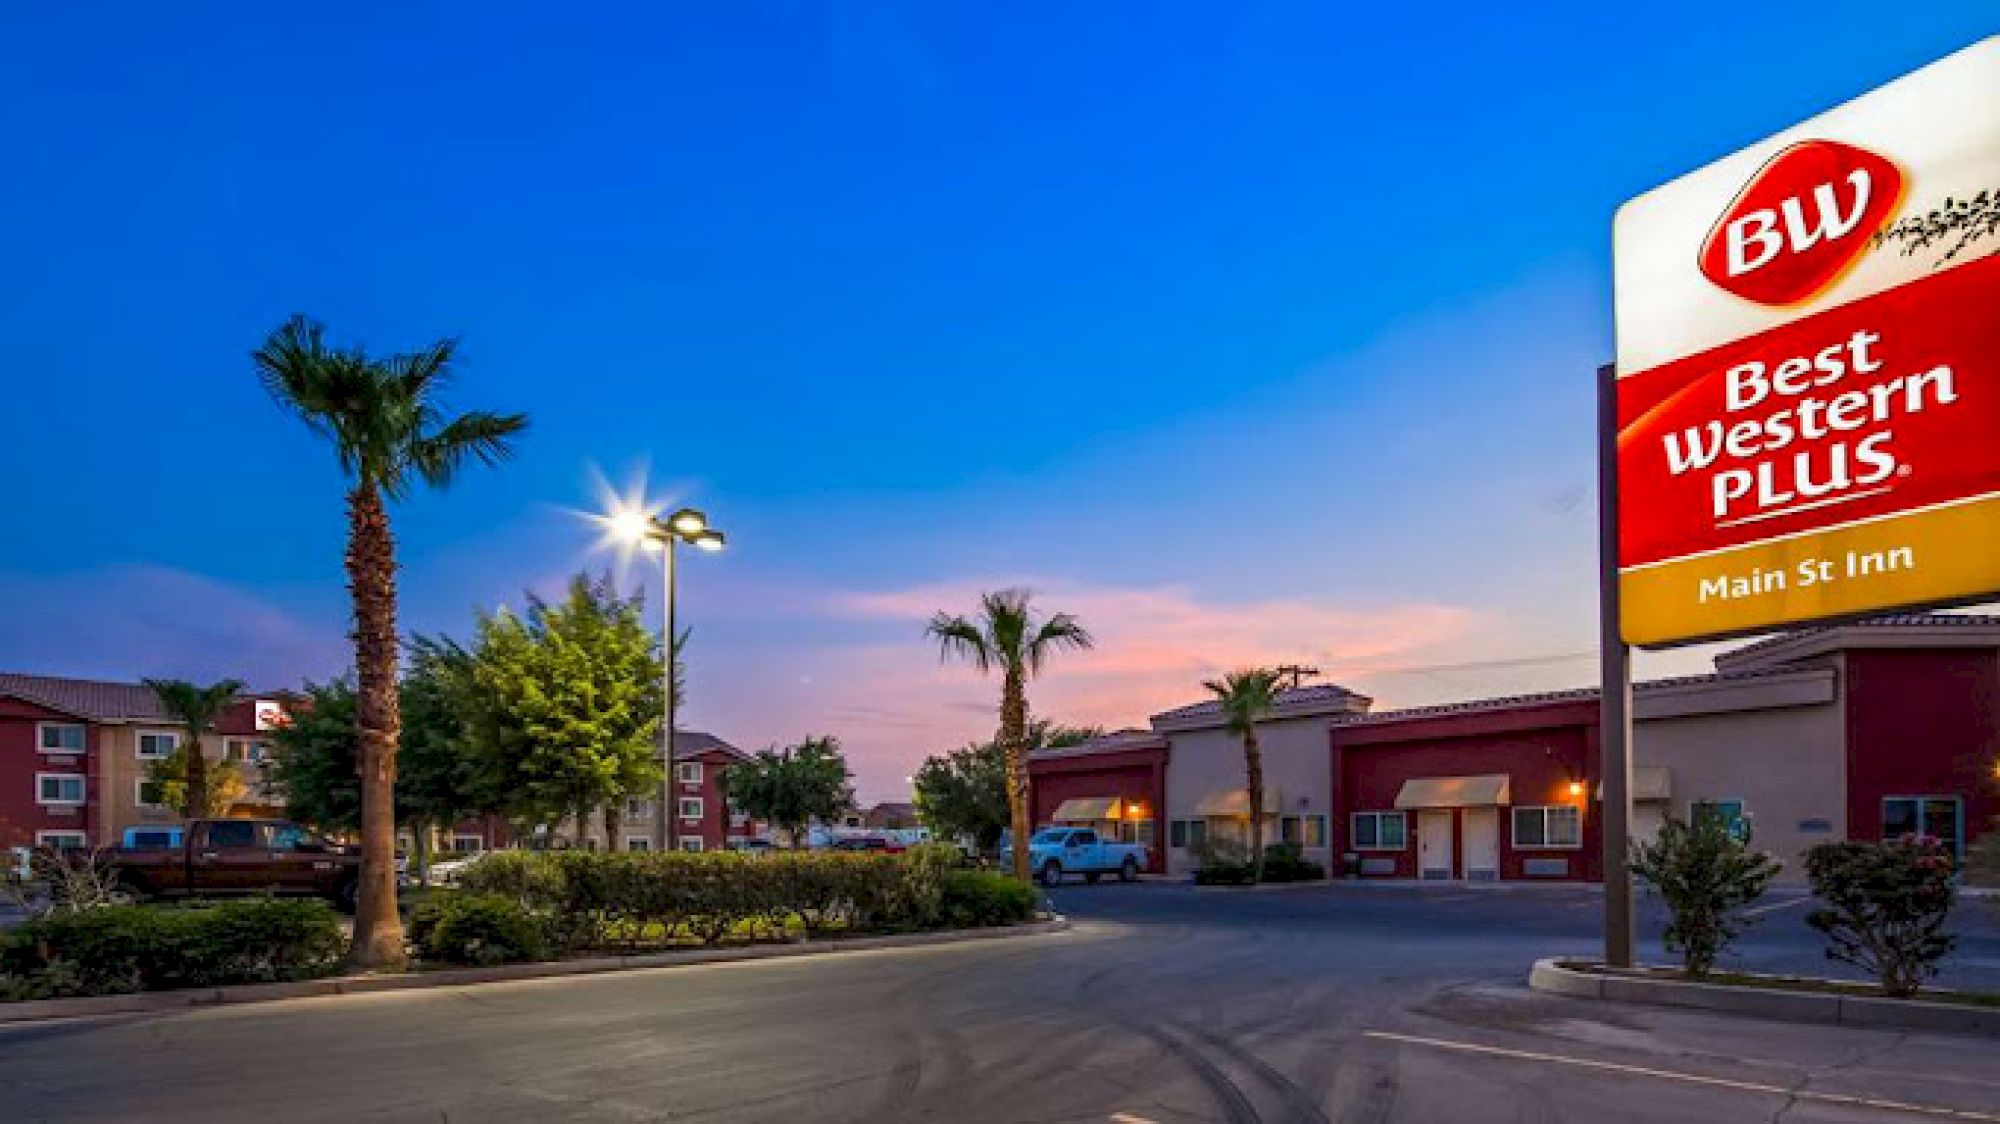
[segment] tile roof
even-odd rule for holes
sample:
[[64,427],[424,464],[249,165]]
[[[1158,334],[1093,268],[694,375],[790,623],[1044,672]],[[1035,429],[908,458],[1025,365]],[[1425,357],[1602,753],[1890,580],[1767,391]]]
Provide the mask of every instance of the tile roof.
[[1031,751],[1029,757],[1035,760],[1053,760],[1074,757],[1164,748],[1167,744],[1165,737],[1148,730],[1129,728],[1098,736],[1073,745],[1040,748]]
[[[713,752],[718,752],[740,760],[747,760],[750,755],[710,733],[681,729],[676,729],[674,738],[676,759],[684,759],[696,755]],[[662,738],[662,752],[664,755],[664,738]]]
[[1891,614],[1804,628],[1773,635],[1752,643],[1717,655],[1718,666],[1754,660],[1759,655],[1811,637],[1822,637],[1847,629],[1914,628],[1987,628],[2000,627],[2000,615],[1945,613],[1924,613]]
[[[1358,726],[1425,718],[1567,703],[1595,702],[1601,694],[1597,686],[1552,691],[1488,698],[1373,712],[1332,716],[1331,723],[1336,726]],[[1781,666],[1770,668],[1735,672],[1702,674],[1638,681],[1633,684],[1635,695],[1667,689],[1722,683],[1732,683],[1799,674],[1801,668]]]
[[17,673],[0,672],[0,695],[11,696],[80,718],[98,722],[151,721],[172,721],[151,688],[141,684],[64,678]]
[[[1329,683],[1282,690],[1276,696],[1274,715],[1282,717],[1284,712],[1306,709],[1324,705],[1346,705],[1358,702],[1364,705],[1372,700],[1343,686]],[[1161,712],[1151,716],[1154,722],[1174,722],[1209,716],[1221,716],[1220,701],[1211,699]]]

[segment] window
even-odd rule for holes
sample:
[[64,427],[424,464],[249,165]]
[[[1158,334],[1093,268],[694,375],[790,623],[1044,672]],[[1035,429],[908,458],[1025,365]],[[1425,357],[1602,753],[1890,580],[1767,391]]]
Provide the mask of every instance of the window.
[[263,762],[267,758],[268,748],[264,741],[249,739],[226,739],[224,743],[224,758],[226,762],[255,764]]
[[1206,841],[1207,825],[1204,820],[1175,820],[1170,822],[1169,835],[1169,843],[1172,848],[1181,849],[1201,846]]
[[162,783],[148,779],[142,778],[135,781],[135,803],[146,808],[159,808],[165,805]]
[[678,803],[679,814],[682,819],[701,819],[704,812],[702,799],[698,797],[681,797]]
[[1512,826],[1513,846],[1517,848],[1550,848],[1565,849],[1581,847],[1581,826],[1579,809],[1569,805],[1551,806],[1525,806],[1512,809]]
[[484,841],[481,836],[460,834],[453,837],[451,845],[452,852],[460,854],[479,854],[483,849]]
[[1087,846],[1097,844],[1100,840],[1095,830],[1081,830],[1073,833],[1069,842],[1070,846]]
[[651,839],[644,836],[625,836],[625,849],[630,852],[647,852],[651,850]]
[[38,728],[38,741],[40,752],[47,753],[80,754],[86,751],[85,727],[81,724],[55,723],[41,723]]
[[137,736],[137,746],[136,755],[142,759],[159,759],[169,757],[180,744],[180,734],[176,732],[142,731]]
[[686,784],[700,784],[703,778],[703,767],[700,761],[682,761],[676,763],[676,773],[680,782]]
[[1155,821],[1148,819],[1143,820],[1127,821],[1125,826],[1131,831],[1131,837],[1128,841],[1151,847],[1155,845],[1156,839],[1156,830]]
[[1740,799],[1723,799],[1719,800],[1692,802],[1690,808],[1690,823],[1702,816],[1717,816],[1727,825],[1730,835],[1740,841],[1748,838],[1749,828],[1744,801]]
[[682,837],[679,841],[680,849],[685,852],[701,852],[703,848],[703,840],[699,837]]
[[636,798],[628,798],[625,802],[625,818],[630,819],[638,819],[651,818],[653,811],[652,801]]
[[1302,830],[1299,816],[1288,815],[1280,817],[1279,841],[1286,844],[1302,844]]
[[1912,835],[1936,837],[1950,848],[1955,858],[1963,859],[1962,802],[1955,796],[1886,797],[1882,802],[1883,816],[1882,839],[1893,840]]
[[214,848],[258,848],[259,824],[253,821],[233,820],[220,820],[209,823],[207,845]]
[[80,850],[87,847],[86,837],[83,832],[63,831],[37,831],[36,836],[36,846],[52,848],[58,850]]
[[79,774],[59,774],[37,773],[36,778],[38,803],[46,805],[81,805],[85,798],[85,777]]
[[1355,850],[1384,851],[1399,851],[1405,849],[1407,842],[1405,815],[1402,811],[1355,812],[1351,819],[1351,844]]

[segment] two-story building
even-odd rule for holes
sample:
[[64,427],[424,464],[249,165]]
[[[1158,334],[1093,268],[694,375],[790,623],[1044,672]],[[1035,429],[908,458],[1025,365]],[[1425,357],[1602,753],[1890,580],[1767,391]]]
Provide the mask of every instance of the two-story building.
[[[724,793],[721,779],[731,767],[751,759],[748,754],[710,733],[682,730],[675,734],[672,814],[677,847],[689,851],[718,850],[762,835],[764,826],[732,807]],[[640,851],[652,848],[656,832],[658,800],[633,797],[626,801],[619,826],[621,849]],[[585,831],[585,845],[599,849],[607,846],[601,814]]]

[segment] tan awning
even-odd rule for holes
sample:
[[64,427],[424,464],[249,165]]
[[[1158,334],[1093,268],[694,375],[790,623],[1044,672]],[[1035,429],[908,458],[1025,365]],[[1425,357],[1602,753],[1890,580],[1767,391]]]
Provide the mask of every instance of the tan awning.
[[[1209,794],[1197,804],[1194,814],[1198,817],[1228,817],[1247,818],[1250,813],[1250,803],[1247,787]],[[1266,785],[1263,804],[1266,817],[1277,816],[1280,810],[1279,792],[1273,787]]]
[[1060,804],[1051,818],[1052,822],[1092,822],[1119,819],[1119,797],[1069,798]]
[[1506,773],[1468,776],[1417,778],[1404,782],[1395,801],[1394,807],[1400,810],[1507,805],[1511,803],[1509,777]]
[[[1668,802],[1671,798],[1671,775],[1667,766],[1634,766],[1632,781],[1632,797],[1635,802]],[[1597,799],[1603,800],[1603,785],[1601,780],[1597,787]]]

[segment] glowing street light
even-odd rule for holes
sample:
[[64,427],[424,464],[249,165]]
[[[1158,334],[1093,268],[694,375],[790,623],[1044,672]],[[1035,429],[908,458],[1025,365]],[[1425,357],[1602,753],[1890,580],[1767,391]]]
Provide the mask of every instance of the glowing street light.
[[601,520],[614,538],[629,546],[661,550],[665,590],[664,623],[666,653],[665,690],[664,775],[654,828],[654,845],[659,852],[675,849],[678,814],[675,741],[677,702],[674,687],[678,658],[676,648],[676,615],[677,611],[676,548],[681,542],[707,553],[720,552],[727,543],[724,533],[710,526],[704,512],[684,506],[663,520],[642,508],[623,503]]

